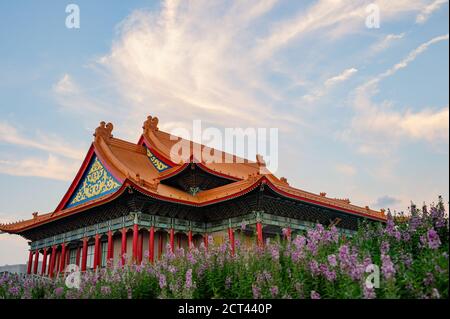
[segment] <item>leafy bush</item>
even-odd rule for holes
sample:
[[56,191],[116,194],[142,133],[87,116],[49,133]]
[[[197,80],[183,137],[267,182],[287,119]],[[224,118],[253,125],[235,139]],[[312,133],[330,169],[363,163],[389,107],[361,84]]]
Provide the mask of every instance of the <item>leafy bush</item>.
[[[266,241],[264,248],[243,245],[236,239],[235,255],[231,254],[228,242],[215,247],[210,240],[209,249],[202,246],[190,250],[178,249],[173,253],[168,253],[153,265],[146,262],[139,265],[111,267],[82,273],[80,288],[67,288],[64,278],[49,279],[6,274],[0,275],[0,298],[220,298],[438,298],[448,298],[448,275],[449,224],[441,198],[437,205],[420,209],[412,207],[408,215],[392,217],[389,213],[387,223],[362,223],[355,234],[349,238],[341,235],[335,227],[325,228],[320,224],[304,233],[292,236],[292,240],[271,239]],[[367,277],[372,274],[373,264],[380,269],[380,284],[378,288],[365,285]]]

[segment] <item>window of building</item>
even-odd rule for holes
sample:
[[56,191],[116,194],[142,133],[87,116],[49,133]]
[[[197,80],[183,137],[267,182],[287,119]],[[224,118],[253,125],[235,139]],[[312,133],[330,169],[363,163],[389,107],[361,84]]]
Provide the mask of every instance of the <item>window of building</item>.
[[76,258],[77,252],[77,248],[73,248],[75,249],[71,249],[69,253],[69,264],[76,264]]
[[107,263],[107,253],[108,247],[107,242],[102,242],[101,245],[101,266],[106,267]]
[[87,268],[93,268],[94,266],[94,256],[95,246],[93,245],[89,245],[87,248]]

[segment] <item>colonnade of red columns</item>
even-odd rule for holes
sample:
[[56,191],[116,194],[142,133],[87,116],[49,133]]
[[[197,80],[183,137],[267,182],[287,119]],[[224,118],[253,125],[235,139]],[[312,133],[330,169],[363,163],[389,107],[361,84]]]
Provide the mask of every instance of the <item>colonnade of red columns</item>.
[[[48,271],[48,276],[53,277],[55,273],[64,271],[68,255],[67,254],[66,243],[61,243],[61,253],[58,253],[56,246],[52,246],[52,250],[50,257]],[[139,228],[138,224],[133,224],[132,252],[132,258],[133,262],[141,263],[143,250],[143,235],[139,233]],[[77,266],[81,261],[81,271],[86,271],[87,265],[88,239],[83,237],[82,246],[77,248],[76,259]],[[29,254],[27,272],[29,274],[33,273],[38,274],[39,250],[33,251],[30,250]],[[96,233],[95,238],[93,268],[96,269],[102,265],[100,235]],[[149,229],[149,251],[148,260],[153,264],[155,255],[154,243],[155,239],[155,229],[152,225]],[[125,255],[127,252],[127,228],[121,229],[121,256],[122,264],[126,264]],[[108,261],[114,258],[114,252],[113,235],[112,231],[108,231],[107,236],[107,259]],[[231,254],[235,255],[235,244],[234,229],[229,226],[228,232]],[[262,223],[257,221],[256,226],[257,244],[263,247],[263,240]],[[169,233],[169,245],[171,252],[174,252],[175,244],[175,232],[174,228],[170,228]],[[48,252],[44,248],[41,274],[46,275]],[[191,229],[188,232],[188,247],[190,250],[193,246],[193,235]],[[206,249],[208,249],[208,233],[204,234],[204,244]],[[291,236],[291,229],[287,228],[285,235],[288,240]],[[160,236],[159,244],[162,245],[162,239]],[[158,253],[161,253],[161,246]]]

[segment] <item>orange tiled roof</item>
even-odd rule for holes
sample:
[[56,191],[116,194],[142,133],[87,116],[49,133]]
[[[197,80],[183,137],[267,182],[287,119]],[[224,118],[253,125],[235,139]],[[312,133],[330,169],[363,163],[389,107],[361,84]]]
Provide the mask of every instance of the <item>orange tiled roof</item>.
[[[131,186],[149,196],[194,206],[202,206],[239,196],[253,189],[263,183],[267,184],[271,189],[283,196],[316,204],[343,211],[348,213],[380,220],[387,219],[383,211],[377,211],[352,205],[348,199],[335,199],[326,197],[325,193],[315,194],[291,187],[285,178],[277,178],[266,169],[262,160],[252,161],[224,153],[221,156],[232,156],[235,163],[206,163],[196,157],[192,151],[194,146],[202,150],[207,147],[190,141],[182,140],[192,146],[188,161],[196,162],[201,168],[213,174],[226,177],[236,181],[223,186],[200,192],[196,196],[162,183],[160,181],[176,174],[190,164],[180,161],[176,164],[172,159],[177,157],[171,155],[172,146],[178,141],[171,139],[170,134],[159,130],[157,118],[148,117],[144,125],[144,132],[137,144],[118,139],[112,136],[112,124],[107,125],[103,122],[96,130],[94,141],[82,166],[70,188],[54,212],[38,215],[34,213],[32,219],[6,224],[0,224],[0,230],[6,232],[17,233],[53,220],[58,219],[112,200],[121,194],[127,187]],[[67,202],[81,178],[94,152],[98,156],[112,174],[120,180],[122,184],[118,190],[74,207],[66,208]],[[149,161],[146,147],[160,159],[173,167],[160,172]]]

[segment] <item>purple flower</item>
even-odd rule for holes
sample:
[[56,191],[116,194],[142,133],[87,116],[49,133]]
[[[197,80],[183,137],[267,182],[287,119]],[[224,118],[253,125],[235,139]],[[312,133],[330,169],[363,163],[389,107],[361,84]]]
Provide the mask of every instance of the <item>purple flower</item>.
[[390,248],[389,242],[385,241],[383,241],[380,246],[380,250],[382,254],[387,254],[389,252]]
[[173,274],[175,274],[177,272],[177,268],[172,265],[169,265],[168,267],[168,271]]
[[311,260],[313,261],[310,261],[309,265],[312,275],[315,276],[321,273],[320,272],[319,266],[316,260]]
[[393,264],[389,255],[385,255],[383,254],[381,255],[382,263],[382,270],[383,274],[386,279],[390,279],[393,278],[396,272]]
[[17,297],[19,296],[20,292],[20,288],[15,286],[11,287],[10,287],[8,291],[12,296]]
[[440,299],[441,297],[438,290],[435,288],[433,288],[432,291],[431,297],[435,299]]
[[185,279],[185,284],[187,289],[190,289],[192,286],[192,269],[188,269],[186,272]]
[[253,298],[255,299],[259,299],[261,296],[261,289],[254,284],[253,283],[252,288]]
[[306,243],[306,238],[303,236],[297,236],[293,241],[293,243],[295,246],[297,250],[302,250]]
[[56,297],[60,297],[62,296],[64,292],[64,288],[60,287],[57,287],[54,291],[54,293]]
[[432,273],[427,273],[426,277],[424,278],[423,282],[425,286],[431,286],[434,282],[434,277]]
[[225,285],[226,289],[230,289],[231,287],[232,282],[232,278],[229,276],[228,276],[225,281]]
[[376,297],[375,289],[373,288],[368,288],[364,283],[363,296],[366,299],[375,299]]
[[337,262],[336,255],[332,254],[333,255],[329,255],[327,258],[329,263],[332,267],[336,267],[337,266]]
[[428,244],[429,248],[433,249],[437,249],[440,247],[441,243],[438,233],[433,229],[429,229],[427,233]]
[[164,274],[160,274],[159,277],[159,285],[161,289],[165,288],[167,284],[165,275]]
[[272,286],[270,289],[271,296],[274,298],[278,295],[278,287],[276,286]]
[[320,294],[313,290],[310,295],[311,299],[321,299],[321,298]]
[[270,245],[269,248],[271,255],[274,260],[279,260],[279,250],[277,245],[275,243],[274,245]]
[[101,288],[101,292],[103,295],[107,295],[111,294],[111,288],[108,286],[102,286]]
[[321,272],[325,277],[328,281],[333,282],[336,278],[336,273],[334,270],[330,270],[325,263],[320,265],[320,270]]

